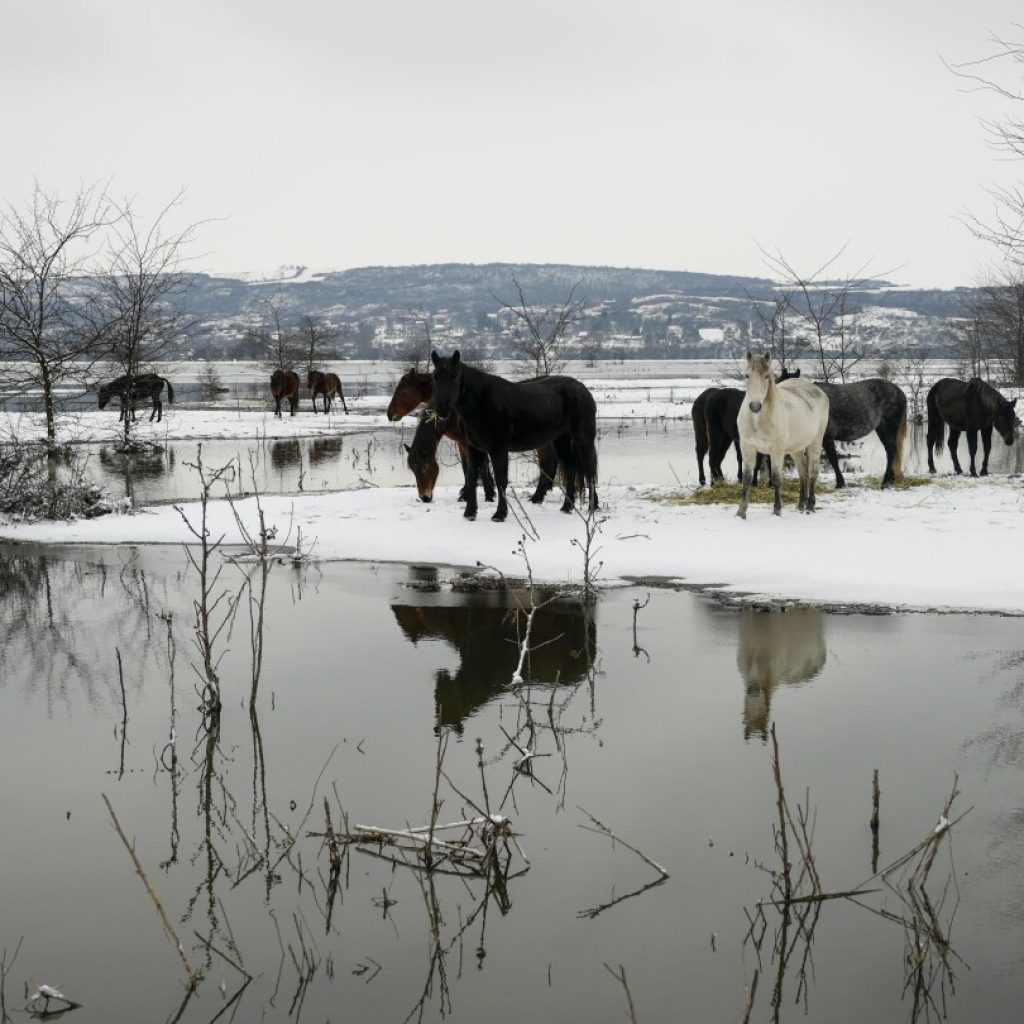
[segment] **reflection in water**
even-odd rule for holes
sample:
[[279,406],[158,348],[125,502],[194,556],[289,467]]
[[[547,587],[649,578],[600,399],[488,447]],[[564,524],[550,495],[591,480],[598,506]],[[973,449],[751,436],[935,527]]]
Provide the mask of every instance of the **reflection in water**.
[[309,452],[309,460],[311,464],[318,464],[333,461],[339,458],[343,452],[343,440],[340,436],[336,438],[316,438],[312,441]]
[[[439,726],[451,726],[461,733],[464,721],[496,695],[508,689],[518,658],[527,616],[511,594],[476,594],[470,603],[422,605],[392,603],[392,611],[404,635],[415,644],[424,639],[444,641],[459,654],[460,663],[454,674],[443,668],[436,673],[435,696]],[[584,679],[592,665],[596,649],[596,623],[577,602],[554,601],[535,611],[524,678],[546,683],[576,684]]]
[[770,714],[771,696],[780,683],[802,683],[815,677],[825,665],[827,654],[824,636],[824,616],[818,608],[795,608],[766,611],[744,608],[739,614],[739,638],[737,654],[737,666],[746,685],[743,717],[745,739],[756,735],[766,740]]
[[270,447],[271,464],[279,470],[301,463],[301,447],[298,439],[288,439],[273,442]]
[[124,496],[136,500],[136,482],[156,480],[173,471],[176,463],[176,454],[173,446],[163,447],[154,445],[127,452],[108,446],[101,447],[98,456],[100,465],[108,476],[124,480]]

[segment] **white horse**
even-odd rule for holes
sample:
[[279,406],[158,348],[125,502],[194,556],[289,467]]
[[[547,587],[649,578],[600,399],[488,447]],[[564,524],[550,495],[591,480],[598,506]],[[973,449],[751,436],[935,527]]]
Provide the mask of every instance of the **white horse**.
[[771,482],[774,488],[774,515],[781,515],[781,477],[785,454],[793,454],[800,480],[799,511],[813,512],[815,507],[815,488],[823,440],[828,426],[829,399],[813,382],[794,377],[776,385],[768,354],[757,355],[747,352],[746,390],[737,421],[743,465],[742,491],[737,516],[746,519],[748,495],[757,453],[770,455],[772,468]]

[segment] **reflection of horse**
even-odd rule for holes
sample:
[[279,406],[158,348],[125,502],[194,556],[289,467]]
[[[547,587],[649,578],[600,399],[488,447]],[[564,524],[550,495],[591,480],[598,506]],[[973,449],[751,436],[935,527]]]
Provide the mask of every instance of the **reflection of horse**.
[[104,446],[99,449],[99,462],[109,473],[127,478],[144,479],[160,477],[166,472],[169,464],[173,464],[173,449],[166,453],[163,449],[134,451],[126,453]]
[[[440,640],[456,650],[461,662],[453,674],[444,668],[436,673],[435,698],[438,710],[438,723],[462,731],[463,721],[508,687],[519,656],[519,646],[525,626],[525,617],[515,604],[512,595],[491,593],[475,595],[465,604],[392,604],[392,611],[404,635],[416,645],[422,640]],[[572,684],[584,679],[596,653],[596,625],[577,603],[556,601],[536,609],[531,630],[531,649],[524,675],[538,682]]]
[[[454,416],[441,423],[434,414],[427,417],[434,425],[434,431],[425,430],[422,420],[410,445],[406,445],[409,467],[416,477],[419,496],[424,501],[430,502],[439,471],[436,457],[436,450],[441,437],[447,437],[457,445],[464,474],[464,484],[459,494],[459,501],[465,500],[468,465],[468,446]],[[430,401],[433,394],[433,379],[430,374],[410,369],[399,380],[387,410],[388,421],[397,421],[408,415],[421,405]],[[557,466],[557,458],[551,445],[537,449],[537,457],[541,472],[531,502],[540,504],[552,486]],[[488,463],[484,462],[480,470],[486,501],[492,501],[494,495],[493,480]]]
[[343,438],[314,438],[311,443],[309,457],[311,465],[334,460],[342,454],[343,448]]
[[817,383],[829,398],[828,429],[823,439],[824,451],[836,475],[836,488],[845,486],[835,446],[836,441],[845,442],[857,440],[874,431],[884,447],[886,454],[886,468],[881,485],[885,489],[902,475],[902,451],[906,430],[906,396],[897,385],[878,377],[846,384]]
[[311,398],[314,412],[317,412],[316,399],[318,394],[323,396],[324,413],[329,413],[332,399],[337,396],[341,401],[345,412],[347,415],[347,407],[343,393],[341,381],[338,375],[332,372],[324,373],[318,370],[310,370],[307,379],[307,385],[311,393]]
[[457,350],[448,358],[432,352],[434,407],[444,421],[455,415],[470,447],[467,470],[465,518],[474,519],[477,513],[476,480],[485,455],[490,457],[498,494],[498,505],[492,519],[503,522],[507,515],[508,456],[511,451],[524,451],[553,444],[566,489],[562,512],[572,512],[577,490],[589,489],[589,510],[594,511],[598,505],[597,490],[596,405],[590,391],[573,377],[551,376],[515,383],[463,364]]
[[945,425],[950,427],[948,444],[955,472],[960,475],[962,471],[957,454],[959,434],[966,430],[970,460],[970,476],[977,476],[975,461],[977,446],[977,433],[981,432],[983,448],[983,461],[980,476],[987,476],[993,426],[1008,446],[1013,445],[1015,420],[1014,408],[1017,400],[1007,401],[994,387],[976,377],[966,382],[944,377],[930,389],[927,398],[928,424],[927,439],[929,472],[936,473],[933,454],[941,454]]
[[743,717],[745,739],[755,734],[766,739],[769,724],[771,696],[780,683],[798,684],[814,678],[824,666],[827,654],[824,636],[824,616],[818,608],[792,608],[787,610],[759,611],[745,607],[739,614],[739,639],[737,653],[737,666],[746,686]]
[[275,416],[281,417],[281,406],[282,400],[287,399],[290,406],[290,413],[293,417],[298,409],[299,397],[300,379],[298,374],[292,371],[278,369],[273,372],[270,383],[271,393],[275,401]]
[[271,463],[276,469],[281,470],[301,463],[301,448],[297,438],[274,441],[270,449]]
[[[709,452],[709,470],[712,481],[723,479],[722,462],[731,444],[735,445],[738,467],[738,479],[742,479],[743,467],[737,420],[744,393],[740,389],[712,387],[704,390],[694,403],[692,412],[700,485],[706,484],[703,465],[704,454]],[[776,382],[800,377],[800,368],[792,372],[783,368]],[[754,470],[755,479],[759,476],[761,459],[759,455]]]
[[742,492],[737,515],[745,519],[756,452],[770,456],[772,468],[771,479],[774,490],[774,514],[781,515],[781,481],[785,453],[794,456],[800,480],[799,511],[813,512],[815,507],[815,487],[823,439],[828,425],[829,401],[825,393],[812,383],[801,379],[789,379],[777,384],[771,371],[769,354],[755,355],[747,352],[746,391],[737,419],[744,465]]
[[135,402],[149,398],[152,402],[151,423],[155,416],[158,422],[162,422],[162,403],[160,397],[163,389],[166,384],[169,403],[173,404],[174,392],[170,381],[156,374],[148,373],[134,376],[124,375],[100,386],[98,390],[98,409],[103,410],[113,396],[120,399],[120,409],[119,422],[130,416],[133,421],[136,417],[135,412]]

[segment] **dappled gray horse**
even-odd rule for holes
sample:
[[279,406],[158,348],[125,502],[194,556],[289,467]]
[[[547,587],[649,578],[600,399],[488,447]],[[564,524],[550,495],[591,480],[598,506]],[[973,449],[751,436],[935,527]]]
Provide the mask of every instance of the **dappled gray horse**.
[[857,440],[874,431],[883,445],[886,455],[886,468],[880,485],[885,489],[902,475],[902,454],[907,422],[906,417],[907,401],[903,391],[896,385],[879,377],[845,384],[817,383],[829,398],[829,413],[828,428],[823,439],[823,446],[826,456],[836,475],[836,488],[845,486],[835,446],[835,441],[846,442]]

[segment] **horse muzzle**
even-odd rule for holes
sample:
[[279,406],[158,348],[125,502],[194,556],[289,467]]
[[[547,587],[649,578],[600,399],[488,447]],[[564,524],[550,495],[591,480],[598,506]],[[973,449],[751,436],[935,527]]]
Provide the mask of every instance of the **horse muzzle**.
[[749,404],[750,411],[756,414],[760,412],[762,407],[762,402],[758,401],[751,401]]
[[432,495],[428,494],[419,495],[421,501],[425,503],[430,503],[432,500]]

